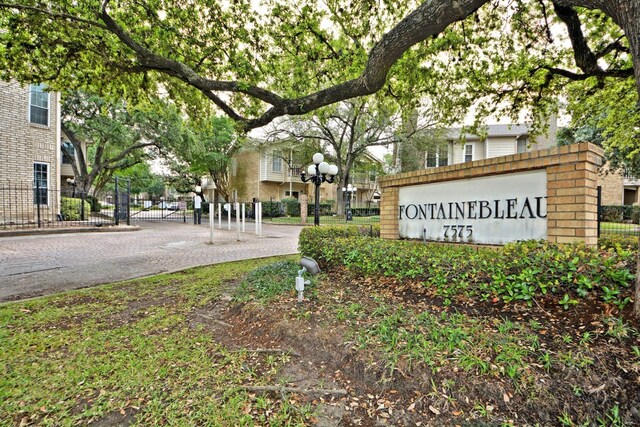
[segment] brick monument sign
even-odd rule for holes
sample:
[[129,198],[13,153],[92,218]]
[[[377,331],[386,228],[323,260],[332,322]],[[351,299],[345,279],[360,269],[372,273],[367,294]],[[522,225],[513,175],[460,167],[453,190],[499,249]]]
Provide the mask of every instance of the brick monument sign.
[[380,182],[382,191],[381,208],[381,237],[391,239],[401,238],[479,244],[502,244],[516,240],[543,239],[559,243],[582,241],[589,245],[597,244],[597,190],[598,168],[602,161],[602,150],[589,142],[423,170],[383,177]]

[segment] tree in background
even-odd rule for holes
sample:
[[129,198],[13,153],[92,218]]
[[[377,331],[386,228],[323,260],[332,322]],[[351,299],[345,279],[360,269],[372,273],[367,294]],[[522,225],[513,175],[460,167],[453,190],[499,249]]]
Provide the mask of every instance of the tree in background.
[[[94,195],[103,189],[111,180],[114,174],[157,157],[165,149],[179,142],[185,136],[182,120],[176,110],[161,101],[143,106],[128,107],[125,103],[111,103],[97,96],[76,92],[64,96],[62,107],[62,128],[69,139],[71,146],[63,144],[64,153],[71,161],[79,190],[88,193],[91,189]],[[88,148],[85,154],[83,141]]]
[[[138,195],[145,192],[150,200],[156,200],[163,196],[165,192],[164,178],[160,175],[153,173],[148,163],[144,162],[132,166],[126,169],[117,172],[118,178],[128,180],[130,184],[130,191],[132,195]],[[104,191],[111,192],[115,191],[115,185],[113,179],[109,183],[104,186]]]
[[[338,166],[337,184],[338,200],[343,200],[342,188],[350,184],[352,171],[365,161],[365,156],[371,147],[388,146],[396,141],[395,130],[401,120],[400,115],[394,106],[372,98],[360,98],[342,102],[322,109],[307,117],[295,118],[281,122],[269,134],[269,142],[288,142],[292,145],[309,147],[306,158],[300,158],[300,153],[297,153],[301,165],[309,164],[312,156],[309,152],[318,150],[326,155],[327,159]],[[343,206],[338,203],[338,213],[343,214]]]
[[185,122],[188,129],[183,138],[171,148],[171,156],[166,163],[171,171],[171,176],[167,181],[180,192],[191,192],[196,185],[200,185],[201,177],[206,176],[211,177],[216,186],[218,195],[225,200],[229,200],[229,168],[233,157],[241,145],[242,141],[237,135],[234,124],[230,119],[225,117],[213,116],[196,121],[192,120]]

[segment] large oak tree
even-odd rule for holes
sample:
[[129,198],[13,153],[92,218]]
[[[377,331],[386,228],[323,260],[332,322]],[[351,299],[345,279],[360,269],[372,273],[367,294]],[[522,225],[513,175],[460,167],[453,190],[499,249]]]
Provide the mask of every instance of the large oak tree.
[[[441,0],[411,1],[399,6],[395,1],[325,1],[323,6],[313,0],[298,2],[263,0],[257,8],[251,1],[224,2],[213,0],[190,1],[178,4],[168,1],[112,0],[30,0],[0,3],[0,47],[3,78],[46,82],[55,88],[86,86],[130,97],[161,87],[177,100],[184,101],[194,115],[209,100],[247,130],[260,127],[283,115],[300,115],[336,102],[376,92],[395,80],[408,81],[417,78],[410,68],[424,68],[424,59],[414,52],[437,50],[439,36],[482,8],[489,10],[500,2],[485,0]],[[579,8],[598,9],[620,29],[624,37],[624,46],[631,60],[636,92],[640,94],[640,0],[562,0],[530,2],[518,0],[512,18],[527,22],[518,9],[529,12],[533,3],[540,3],[545,11],[552,7],[569,32],[574,52],[574,68],[564,72],[565,77],[580,78],[607,74],[598,63],[599,55],[590,48],[578,15]],[[550,72],[563,73],[560,69],[548,67]]]

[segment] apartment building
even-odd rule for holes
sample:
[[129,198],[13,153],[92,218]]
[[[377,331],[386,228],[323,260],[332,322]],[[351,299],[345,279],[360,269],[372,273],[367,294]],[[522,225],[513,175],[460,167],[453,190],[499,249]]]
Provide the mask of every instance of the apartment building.
[[59,94],[47,91],[45,86],[41,84],[23,85],[14,81],[0,83],[0,222],[6,223],[12,221],[12,217],[19,214],[32,218],[36,216],[38,208],[48,216],[59,211],[59,203],[57,191],[60,187],[60,142],[61,138]]

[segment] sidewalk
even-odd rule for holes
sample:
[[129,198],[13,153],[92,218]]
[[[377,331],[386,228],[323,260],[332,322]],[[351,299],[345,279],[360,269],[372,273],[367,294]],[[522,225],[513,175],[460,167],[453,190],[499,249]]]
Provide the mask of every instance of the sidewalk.
[[208,224],[197,225],[180,223],[144,222],[137,226],[130,226],[125,230],[138,230],[134,233],[124,232],[124,228],[116,230],[106,229],[96,233],[94,229],[83,231],[75,230],[62,234],[25,234],[0,237],[0,302],[25,298],[167,272],[203,265],[246,259],[297,253],[298,237],[301,227],[263,224],[263,236],[254,235],[254,228],[248,223],[246,227],[247,233],[241,233],[239,242],[233,223],[231,232],[224,225],[222,230],[214,229],[214,244],[209,243],[210,233]]

